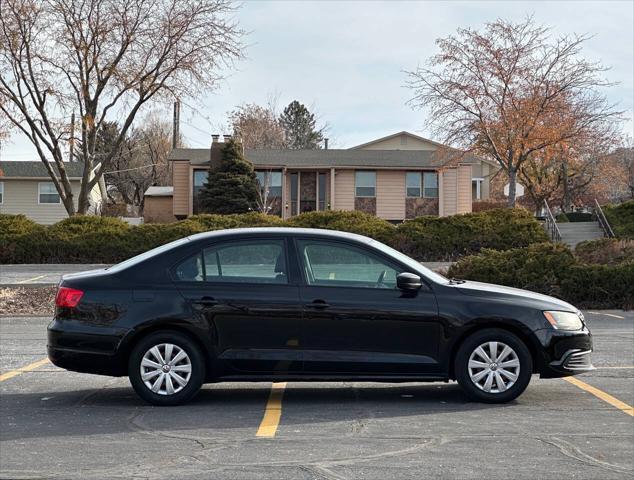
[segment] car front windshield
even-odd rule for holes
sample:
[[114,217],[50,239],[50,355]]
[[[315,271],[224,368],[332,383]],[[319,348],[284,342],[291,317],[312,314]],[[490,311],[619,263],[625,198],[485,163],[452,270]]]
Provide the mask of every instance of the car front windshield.
[[424,266],[419,262],[393,248],[375,240],[371,240],[370,244],[401,262],[421,274],[426,278],[436,283],[443,284],[448,284],[449,280],[445,277]]
[[108,268],[105,270],[115,273],[119,272],[130,267],[138,264],[146,260],[161,254],[173,248],[181,245],[189,241],[188,236],[183,238],[179,239],[160,246],[140,254]]

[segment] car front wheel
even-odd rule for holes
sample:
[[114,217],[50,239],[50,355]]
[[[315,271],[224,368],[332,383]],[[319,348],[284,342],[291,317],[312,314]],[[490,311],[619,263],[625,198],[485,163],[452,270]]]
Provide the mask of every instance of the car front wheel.
[[526,388],[530,381],[533,367],[531,354],[523,341],[513,334],[505,330],[499,329],[487,329],[475,333],[466,339],[460,347],[455,358],[455,375],[460,385],[471,400],[487,403],[501,403],[508,402],[518,397]]
[[168,406],[181,404],[190,400],[199,391],[205,377],[205,363],[200,348],[188,337],[178,332],[164,331],[151,334],[140,341],[133,349],[129,359],[128,372],[131,384],[138,395],[149,403],[160,406]]

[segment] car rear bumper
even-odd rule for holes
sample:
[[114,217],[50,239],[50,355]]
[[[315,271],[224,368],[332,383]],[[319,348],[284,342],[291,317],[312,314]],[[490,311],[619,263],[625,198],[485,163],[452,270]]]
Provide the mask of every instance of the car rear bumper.
[[593,348],[592,336],[586,328],[580,331],[562,331],[551,329],[544,329],[534,332],[542,345],[541,356],[539,363],[539,373],[542,378],[553,378],[573,375],[594,370],[591,359]]
[[58,367],[73,371],[114,376],[125,375],[127,370],[125,362],[118,353],[117,347],[120,341],[120,335],[108,329],[102,333],[96,333],[94,327],[82,328],[75,323],[70,325],[68,329],[63,327],[65,322],[59,322],[54,320],[47,329],[47,352],[50,361]]

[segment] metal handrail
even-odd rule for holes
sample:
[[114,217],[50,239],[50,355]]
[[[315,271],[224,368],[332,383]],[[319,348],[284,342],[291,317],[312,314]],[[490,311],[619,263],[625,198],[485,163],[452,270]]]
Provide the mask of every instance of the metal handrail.
[[561,242],[562,239],[560,231],[557,225],[556,221],[546,200],[544,200],[544,205],[546,213],[545,222],[545,226],[548,233],[552,241]]
[[594,201],[595,205],[595,214],[600,225],[604,232],[604,235],[609,238],[614,238],[615,235],[599,203],[595,197]]

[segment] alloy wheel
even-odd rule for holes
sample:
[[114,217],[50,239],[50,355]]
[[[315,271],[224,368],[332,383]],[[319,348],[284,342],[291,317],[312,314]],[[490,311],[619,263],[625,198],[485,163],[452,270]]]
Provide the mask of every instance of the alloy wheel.
[[179,346],[169,343],[162,343],[152,347],[143,355],[140,366],[141,378],[147,388],[153,392],[160,395],[172,395],[181,391],[189,382],[192,372],[192,364],[190,359],[186,352]]
[[504,343],[497,341],[487,341],[479,346],[471,353],[468,363],[468,371],[471,381],[481,390],[487,393],[495,394],[504,392],[510,389],[518,379],[520,371],[520,361],[516,352],[509,346]]

